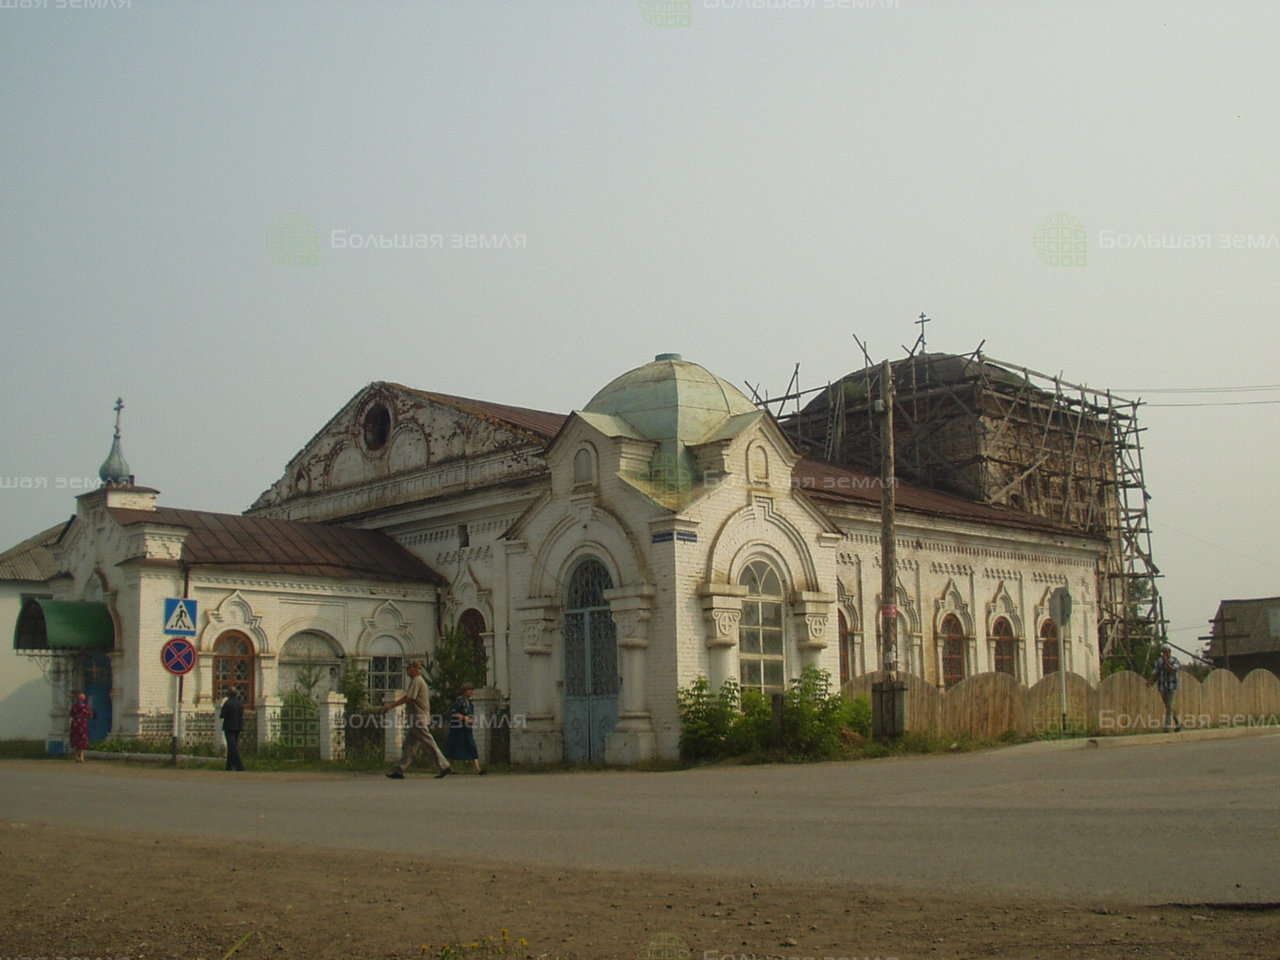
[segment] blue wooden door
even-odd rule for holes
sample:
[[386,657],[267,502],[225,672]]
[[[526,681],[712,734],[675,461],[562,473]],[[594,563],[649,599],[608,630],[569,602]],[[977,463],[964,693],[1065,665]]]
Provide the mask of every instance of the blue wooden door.
[[603,592],[612,585],[608,572],[599,561],[589,559],[579,564],[570,580],[563,631],[564,667],[564,738],[565,760],[576,763],[604,763],[606,737],[612,732],[617,722],[619,685],[616,629]]
[[112,727],[111,680],[111,666],[109,657],[105,654],[99,653],[90,656],[84,663],[84,691],[93,711],[88,728],[90,743],[95,743],[108,738]]

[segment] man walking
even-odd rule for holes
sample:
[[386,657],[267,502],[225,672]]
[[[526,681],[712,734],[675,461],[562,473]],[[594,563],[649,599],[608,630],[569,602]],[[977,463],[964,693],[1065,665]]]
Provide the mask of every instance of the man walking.
[[1163,729],[1167,733],[1171,722],[1176,723],[1176,732],[1181,732],[1182,726],[1179,718],[1174,714],[1174,703],[1179,681],[1179,665],[1176,659],[1172,658],[1170,648],[1164,645],[1161,651],[1161,656],[1154,667],[1153,680],[1165,706]]
[[223,730],[226,741],[226,771],[241,771],[245,770],[238,748],[238,740],[243,728],[243,704],[236,690],[232,688],[220,710]]
[[441,779],[454,772],[429,730],[430,709],[429,694],[426,682],[422,676],[423,664],[416,660],[409,663],[406,670],[411,679],[405,694],[393,703],[385,705],[382,710],[384,714],[401,705],[406,705],[406,719],[408,727],[404,740],[402,755],[399,762],[386,777],[393,779],[403,779],[405,772],[413,762],[419,749],[424,746],[431,749],[439,769],[435,779]]

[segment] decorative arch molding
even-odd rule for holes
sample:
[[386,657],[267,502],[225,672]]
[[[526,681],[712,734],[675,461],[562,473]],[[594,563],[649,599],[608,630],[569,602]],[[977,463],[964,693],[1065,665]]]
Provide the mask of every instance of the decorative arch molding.
[[484,616],[486,625],[491,626],[495,621],[492,599],[492,590],[482,585],[471,564],[461,561],[457,574],[449,586],[443,607],[444,623],[451,625],[456,623],[461,614],[468,609],[476,609]]
[[[922,634],[922,619],[920,609],[902,582],[898,577],[895,592],[895,604],[898,608],[900,620],[906,620],[909,635],[916,636]],[[875,597],[875,611],[877,623],[874,629],[879,630],[880,609],[883,605],[882,595],[878,591]]]
[[554,597],[556,605],[561,602],[566,577],[575,561],[587,553],[595,555],[607,568],[616,586],[649,582],[647,565],[625,525],[612,512],[593,504],[582,514],[575,512],[565,514],[546,535],[532,562],[528,597]]
[[774,501],[767,497],[753,496],[748,504],[730,516],[718,532],[708,556],[706,578],[707,583],[733,583],[745,562],[746,553],[767,544],[778,557],[785,557],[785,565],[793,591],[816,592],[820,589],[815,563],[802,533],[789,519],[774,509]]
[[198,648],[202,653],[211,652],[219,636],[231,630],[242,632],[250,638],[258,655],[273,653],[275,648],[270,643],[267,634],[261,625],[263,616],[255,614],[249,601],[237,589],[223,599],[216,609],[209,611],[207,622],[198,639]]
[[948,615],[955,615],[960,622],[966,637],[972,638],[974,634],[974,619],[969,605],[964,599],[954,579],[949,579],[947,584],[939,598],[935,600],[934,633],[940,632],[942,623]]
[[406,655],[415,648],[413,635],[410,629],[409,622],[394,601],[387,600],[377,607],[369,618],[362,619],[362,629],[356,641],[354,656],[364,658],[373,656],[371,649],[374,641],[381,636],[392,636],[400,642]]
[[[898,653],[900,663],[907,672],[924,676],[924,655],[921,610],[899,576],[896,580],[894,603],[898,610],[895,648]],[[875,621],[867,626],[875,635],[875,647],[876,669],[880,669],[883,662],[883,641],[881,635],[881,611],[884,602],[881,593],[876,592],[873,612]]]
[[1007,588],[1006,583],[1002,579],[991,601],[986,604],[986,636],[993,636],[995,621],[1002,617],[1008,620],[1017,639],[1025,637],[1023,621],[1016,603]]
[[850,633],[862,633],[862,620],[858,593],[855,589],[852,593],[847,590],[843,581],[837,576],[837,599],[838,609],[845,615],[845,621]]
[[[1054,584],[1045,587],[1043,591],[1033,606],[1033,623],[1036,637],[1038,638],[1046,622],[1052,620],[1051,611],[1051,599],[1053,592],[1058,585]],[[1062,625],[1054,623],[1061,630]]]
[[347,651],[344,639],[346,632],[343,625],[335,621],[315,616],[297,617],[283,625],[276,633],[279,642],[272,648],[277,654],[286,642],[297,633],[308,632],[326,635],[335,645],[335,649],[345,655]]
[[404,418],[394,425],[385,447],[390,473],[395,474],[415,470],[421,470],[430,464],[430,454],[429,441],[424,429],[417,421],[410,418]]

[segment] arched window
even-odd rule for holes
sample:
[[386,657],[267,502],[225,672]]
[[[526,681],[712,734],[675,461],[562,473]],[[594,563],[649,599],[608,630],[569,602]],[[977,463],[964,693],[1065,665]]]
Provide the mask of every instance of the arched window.
[[224,698],[232,689],[236,690],[244,704],[251,706],[255,703],[255,675],[253,646],[248,637],[239,632],[229,631],[218,638],[213,647],[213,696],[216,701]]
[[1004,617],[999,617],[993,625],[994,651],[994,671],[1005,673],[1016,677],[1016,649],[1017,643],[1010,621]]
[[311,697],[322,696],[339,688],[343,665],[342,655],[332,640],[324,634],[313,631],[302,631],[290,637],[280,649],[277,669],[278,691],[281,696],[300,691]]
[[747,587],[748,595],[744,600],[739,632],[740,685],[742,690],[756,690],[765,694],[786,693],[783,620],[783,589],[778,575],[769,564],[761,559],[747,565],[738,578],[739,585]]
[[583,447],[576,452],[573,463],[573,479],[574,485],[589,485],[594,483],[594,460],[590,449]]
[[471,640],[481,672],[479,676],[471,679],[479,686],[486,684],[487,658],[483,634],[487,631],[483,614],[475,609],[468,609],[461,614],[458,620],[458,625],[466,636]]
[[1051,620],[1046,620],[1040,630],[1042,667],[1042,676],[1047,676],[1058,671],[1061,667],[1060,649],[1057,625]]
[[946,688],[950,688],[965,678],[965,653],[966,639],[961,622],[953,613],[945,617],[941,626],[943,681]]
[[404,655],[403,646],[397,638],[384,635],[376,638],[370,646],[370,665],[368,671],[368,685],[371,703],[376,706],[383,704],[387,692],[405,688],[407,682],[404,678]]
[[839,675],[841,686],[850,680],[852,675],[851,666],[851,653],[849,645],[850,640],[847,620],[843,611],[838,611]]

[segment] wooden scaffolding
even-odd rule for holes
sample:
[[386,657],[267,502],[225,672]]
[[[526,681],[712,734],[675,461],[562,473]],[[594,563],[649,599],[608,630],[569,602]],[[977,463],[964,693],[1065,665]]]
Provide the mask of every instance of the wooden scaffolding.
[[[969,354],[926,353],[922,335],[906,357],[891,364],[895,393],[895,455],[897,474],[906,482],[951,493],[976,502],[1023,511],[1051,521],[1069,531],[1105,538],[1108,548],[1097,588],[1100,601],[1100,651],[1105,659],[1134,666],[1134,652],[1165,635],[1165,622],[1152,546],[1138,409],[1141,403],[984,355],[981,345]],[[843,466],[879,471],[881,418],[875,413],[882,371],[859,339],[865,365],[832,383],[806,390],[800,389],[798,364],[784,393],[771,397],[749,384],[758,405],[770,411],[793,441],[810,456]]]

